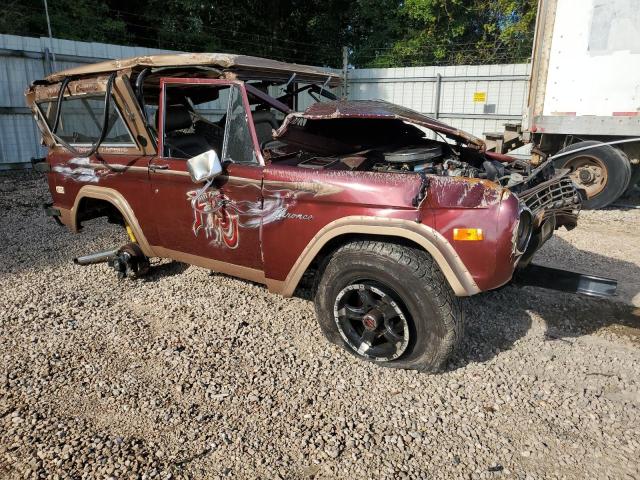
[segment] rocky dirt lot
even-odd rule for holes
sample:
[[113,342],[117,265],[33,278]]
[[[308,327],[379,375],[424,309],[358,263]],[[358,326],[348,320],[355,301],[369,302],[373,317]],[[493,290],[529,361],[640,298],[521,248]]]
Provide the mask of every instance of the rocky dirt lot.
[[74,236],[45,217],[39,205],[48,197],[44,178],[32,173],[0,174],[0,478],[373,478],[638,478],[640,474],[640,248],[640,210],[613,209],[584,213],[578,230],[561,233],[542,250],[538,262],[619,278],[621,295],[615,300],[590,299],[539,289],[508,286],[464,301],[468,321],[464,345],[443,374],[433,375],[383,369],[357,360],[324,340],[315,321],[312,303],[303,297],[284,299],[257,285],[175,263],[157,263],[146,280],[119,281],[106,266],[76,267],[70,261],[74,256],[119,245],[124,240],[120,230],[101,221],[90,222],[82,233]]

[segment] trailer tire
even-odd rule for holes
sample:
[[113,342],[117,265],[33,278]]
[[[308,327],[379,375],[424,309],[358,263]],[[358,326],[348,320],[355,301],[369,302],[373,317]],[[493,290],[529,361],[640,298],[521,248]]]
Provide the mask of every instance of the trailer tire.
[[640,186],[640,166],[636,166],[631,168],[631,178],[627,189],[622,196],[624,197],[628,197],[632,195],[636,187],[636,186]]
[[[597,209],[605,207],[619,198],[627,189],[631,176],[631,165],[626,155],[620,150],[608,145],[602,145],[585,151],[581,151],[561,157],[554,161],[554,166],[559,169],[568,168],[572,170],[571,176],[575,183],[587,191],[587,199],[583,204],[584,209]],[[575,143],[558,152],[563,153],[594,145],[598,145],[602,142],[592,140]]]
[[382,366],[432,372],[440,371],[462,338],[463,316],[460,299],[456,296],[437,265],[428,253],[418,248],[389,242],[362,240],[344,244],[329,257],[317,282],[315,297],[315,307],[319,325],[326,338],[360,359],[373,362]]

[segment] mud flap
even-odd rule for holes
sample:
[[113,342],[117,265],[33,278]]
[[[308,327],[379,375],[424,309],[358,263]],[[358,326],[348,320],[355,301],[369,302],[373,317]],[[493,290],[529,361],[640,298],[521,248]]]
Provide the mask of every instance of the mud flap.
[[531,264],[525,268],[519,270],[514,274],[513,283],[519,286],[534,286],[571,293],[576,293],[598,297],[610,297],[616,295],[617,281],[612,279],[591,275],[584,274],[558,269]]

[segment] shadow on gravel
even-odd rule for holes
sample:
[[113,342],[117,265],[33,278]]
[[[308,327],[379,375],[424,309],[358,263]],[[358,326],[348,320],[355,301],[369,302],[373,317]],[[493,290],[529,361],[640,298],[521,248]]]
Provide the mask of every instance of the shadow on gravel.
[[4,259],[0,266],[0,273],[15,274],[44,267],[71,264],[72,259],[76,256],[106,249],[105,239],[114,238],[117,233],[117,227],[108,224],[104,218],[87,222],[87,233],[73,234],[65,227],[60,226],[51,218],[46,216],[42,204],[51,200],[45,175],[31,171],[2,171],[0,175],[0,210],[2,214],[2,228],[0,228],[0,258]]
[[[465,333],[461,348],[449,364],[448,371],[463,367],[470,363],[488,361],[501,352],[510,349],[518,340],[526,335],[532,324],[531,315],[536,314],[545,322],[545,341],[569,341],[573,338],[601,331],[605,331],[630,338],[635,344],[640,345],[640,308],[622,302],[615,298],[597,298],[534,287],[519,287],[509,285],[496,290],[462,300],[465,313]],[[589,270],[590,266],[606,265],[609,272],[625,272],[627,278],[640,278],[640,269],[634,264],[578,249],[562,239],[556,238],[562,248],[572,260],[577,260],[571,269],[578,272],[612,277],[596,269]]]
[[184,272],[191,266],[185,263],[175,261],[171,261],[171,262],[159,264],[160,265],[152,265],[149,270],[148,274],[144,276],[145,282],[155,282],[163,278],[182,274]]

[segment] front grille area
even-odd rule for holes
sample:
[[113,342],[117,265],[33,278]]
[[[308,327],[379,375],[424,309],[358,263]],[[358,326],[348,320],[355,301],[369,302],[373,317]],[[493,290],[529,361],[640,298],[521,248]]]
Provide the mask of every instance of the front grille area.
[[563,210],[567,210],[571,211],[580,209],[581,203],[580,196],[571,178],[567,176],[563,176],[549,180],[519,194],[521,200],[531,211],[535,218],[542,210],[546,215],[555,211]]

